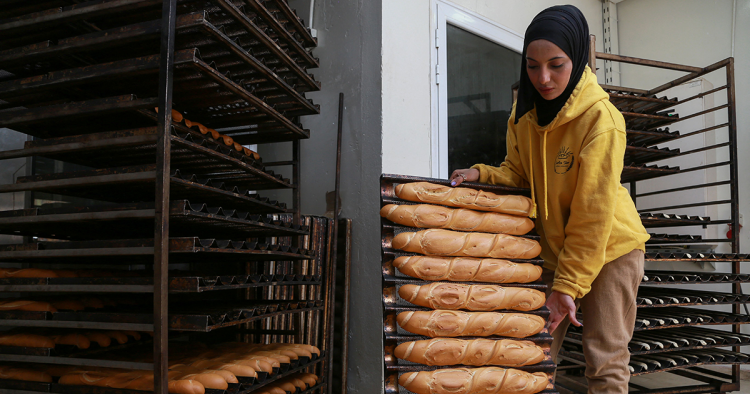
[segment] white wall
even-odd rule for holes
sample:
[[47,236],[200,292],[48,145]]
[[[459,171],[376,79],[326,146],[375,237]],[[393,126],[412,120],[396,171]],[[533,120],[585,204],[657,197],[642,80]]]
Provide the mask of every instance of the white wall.
[[[627,0],[618,4],[619,42],[620,54],[624,55],[703,67],[732,56],[732,0],[709,1],[695,0]],[[745,109],[750,102],[750,44],[750,0],[736,0],[737,7],[734,36],[735,44],[734,48],[738,133],[740,212],[745,213],[750,212],[748,198],[750,194],[750,173],[741,170],[750,166],[747,155],[742,154],[750,145],[750,137],[747,132],[750,125],[750,117]],[[621,85],[639,88],[652,88],[683,75],[686,73],[632,65],[621,65]],[[726,84],[725,72],[719,71],[704,76],[714,87]],[[750,231],[741,231],[741,251],[747,253],[750,249]],[[726,93],[722,91],[712,95],[713,105],[726,104]],[[715,112],[715,124],[726,123],[726,110]],[[678,122],[672,129],[686,133],[694,130],[683,129]],[[725,131],[715,133],[720,138]]]
[[[726,59],[732,55],[733,23],[733,0],[704,1],[700,0],[625,0],[617,5],[620,54],[630,56],[701,67]],[[740,212],[747,214],[750,210],[750,173],[746,170],[750,163],[745,153],[750,145],[750,117],[746,109],[750,103],[750,33],[750,0],[737,0],[734,24],[734,42],[737,118]],[[622,64],[621,69],[621,82],[623,86],[639,88],[653,88],[681,76],[686,73]],[[704,76],[708,86],[718,87],[726,84],[726,73],[722,70]],[[706,108],[726,104],[725,90],[706,97]],[[699,267],[689,263],[667,265],[659,264],[659,269],[714,270],[709,266]],[[747,228],[740,232],[740,253],[748,253],[750,249],[750,232]],[[729,199],[728,187],[709,189],[714,196],[708,195],[712,199]],[[721,129],[712,134],[706,135],[706,144],[715,136],[715,144],[726,141],[726,129]],[[727,205],[718,207],[709,215],[713,218],[726,219],[730,213]],[[717,150],[717,157],[707,157],[709,163],[728,159],[728,149]],[[732,291],[728,286],[705,285],[694,287],[712,291]],[[727,121],[726,110],[716,111],[713,121],[718,125]],[[678,123],[670,128],[685,133],[696,131],[695,127]],[[692,200],[698,196],[674,195],[672,205]],[[692,158],[694,162],[682,167],[691,167],[703,164],[696,155],[687,155],[684,159]],[[729,271],[732,267],[727,263],[716,263],[715,271]],[[728,229],[726,225],[720,225],[714,231],[722,238]],[[728,172],[724,170],[712,175],[719,180],[728,179]],[[749,263],[742,263],[741,270],[747,273]],[[689,137],[680,141],[699,139],[703,137]],[[750,291],[750,286],[742,285],[745,292]],[[728,306],[714,308],[729,311]],[[743,326],[743,332],[750,332],[750,328]],[[712,174],[707,173],[710,182]]]
[[[435,17],[432,13],[431,0],[383,0],[383,140],[383,172],[408,175],[431,176],[431,124],[434,110],[431,99],[431,43],[432,27],[431,22]],[[522,34],[535,15],[544,9],[561,2],[548,0],[523,1],[505,0],[455,0],[451,3]],[[589,24],[590,33],[602,38],[602,5],[600,0],[572,0],[567,3],[577,6],[584,14]],[[601,39],[597,39],[597,50],[602,51]]]

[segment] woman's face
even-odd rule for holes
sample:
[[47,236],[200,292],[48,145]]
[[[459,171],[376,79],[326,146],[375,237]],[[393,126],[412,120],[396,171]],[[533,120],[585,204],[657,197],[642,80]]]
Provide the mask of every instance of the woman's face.
[[549,41],[540,39],[533,41],[528,45],[526,53],[527,67],[527,72],[530,79],[535,88],[545,100],[552,100],[560,96],[567,87],[572,71],[572,62],[565,52],[556,45]]

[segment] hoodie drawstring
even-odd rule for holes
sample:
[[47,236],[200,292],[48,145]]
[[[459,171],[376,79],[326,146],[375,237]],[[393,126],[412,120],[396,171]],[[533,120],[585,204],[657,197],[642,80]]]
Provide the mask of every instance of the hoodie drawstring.
[[529,149],[530,165],[530,180],[531,192],[532,206],[531,211],[529,217],[533,219],[537,218],[537,207],[535,198],[534,183],[533,157],[532,153],[532,145],[530,135],[527,141],[529,141],[528,145]]
[[[533,155],[531,138],[529,136],[529,145],[530,171],[530,175],[531,183],[530,181],[531,190],[532,208],[529,217],[533,219],[537,217],[537,207],[535,195],[534,180]],[[543,146],[542,159],[544,182],[544,202],[545,220],[548,219],[547,190],[547,180],[546,157],[546,148],[547,134],[545,131],[543,139]]]
[[546,156],[546,152],[547,132],[545,131],[543,139],[543,148],[542,161],[543,165],[544,185],[544,202],[545,220],[548,219],[547,192],[547,175]]

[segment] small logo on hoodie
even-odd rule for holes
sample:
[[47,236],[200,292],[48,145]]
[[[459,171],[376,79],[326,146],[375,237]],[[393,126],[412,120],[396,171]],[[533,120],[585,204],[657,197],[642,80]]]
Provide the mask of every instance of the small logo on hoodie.
[[572,167],[574,163],[574,156],[568,147],[562,146],[558,152],[555,162],[555,172],[558,174],[564,174],[568,172]]

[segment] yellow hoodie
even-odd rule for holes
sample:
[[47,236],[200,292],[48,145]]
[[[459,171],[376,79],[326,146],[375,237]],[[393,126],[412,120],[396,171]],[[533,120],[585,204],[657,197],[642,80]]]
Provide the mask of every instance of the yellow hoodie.
[[588,67],[569,98],[556,117],[545,127],[538,126],[535,110],[528,112],[514,125],[515,105],[510,116],[507,133],[507,156],[499,168],[480,164],[472,166],[480,171],[479,182],[531,188],[532,196],[538,205],[536,228],[541,238],[544,267],[555,270],[553,289],[577,299],[586,295],[603,265],[636,249],[645,250],[645,243],[649,238],[630,196],[620,182],[626,144],[625,122],[623,116],[609,101],[607,93],[598,85],[595,75]]

